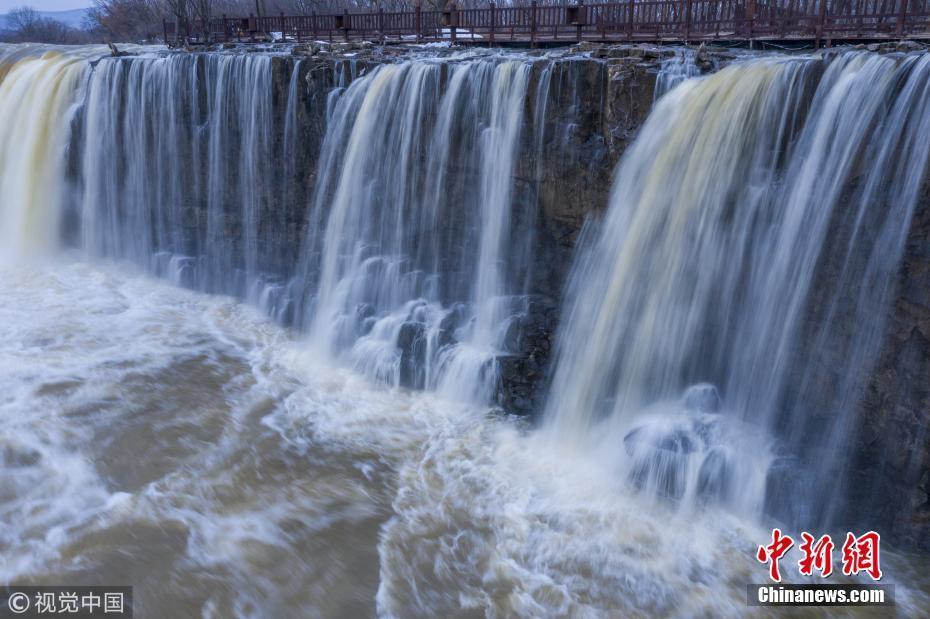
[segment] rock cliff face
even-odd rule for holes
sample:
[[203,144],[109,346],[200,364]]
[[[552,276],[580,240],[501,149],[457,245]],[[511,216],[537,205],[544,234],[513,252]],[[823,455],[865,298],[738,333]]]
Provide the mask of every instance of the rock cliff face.
[[507,411],[530,414],[540,409],[557,326],[561,293],[572,262],[572,253],[586,221],[600,216],[607,207],[613,172],[620,157],[651,109],[657,76],[662,60],[673,53],[667,49],[645,53],[641,50],[620,48],[614,58],[576,58],[553,63],[541,62],[534,67],[534,81],[548,81],[548,94],[537,102],[539,119],[524,150],[517,173],[517,182],[538,183],[531,195],[536,198],[536,221],[526,223],[536,227],[530,307],[514,339],[520,354],[502,360],[500,403]]
[[[921,201],[915,214],[897,279],[897,291],[893,305],[888,309],[887,325],[879,358],[873,371],[865,379],[855,465],[852,473],[850,503],[846,508],[864,527],[876,522],[888,525],[896,538],[908,545],[930,549],[930,395],[930,184],[925,183]],[[873,510],[861,509],[861,505],[874,505]]]

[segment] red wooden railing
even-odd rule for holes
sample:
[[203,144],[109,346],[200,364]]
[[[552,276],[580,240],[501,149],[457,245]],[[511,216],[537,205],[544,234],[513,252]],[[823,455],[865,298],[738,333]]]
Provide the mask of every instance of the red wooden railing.
[[610,41],[800,40],[858,40],[930,38],[930,0],[623,0],[611,3],[544,6],[497,7],[493,2],[485,8],[457,9],[454,4],[446,11],[426,11],[417,6],[413,11],[268,16],[241,18],[223,17],[180,24],[163,22],[166,44],[269,40],[356,40],[495,44],[503,42],[534,44],[542,42]]

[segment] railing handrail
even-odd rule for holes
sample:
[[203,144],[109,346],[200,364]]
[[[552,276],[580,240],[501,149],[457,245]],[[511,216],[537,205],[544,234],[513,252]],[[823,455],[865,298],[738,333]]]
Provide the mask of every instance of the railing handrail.
[[288,40],[366,40],[413,42],[487,43],[513,42],[534,45],[541,42],[602,41],[685,41],[725,40],[738,41],[767,40],[813,40],[818,46],[825,40],[930,39],[930,0],[622,0],[615,2],[553,5],[497,6],[491,1],[487,6],[458,9],[454,3],[446,10],[424,10],[418,5],[411,11],[348,11],[325,14],[222,17],[178,23],[163,21],[165,44],[184,41],[195,43],[260,40],[277,33]]

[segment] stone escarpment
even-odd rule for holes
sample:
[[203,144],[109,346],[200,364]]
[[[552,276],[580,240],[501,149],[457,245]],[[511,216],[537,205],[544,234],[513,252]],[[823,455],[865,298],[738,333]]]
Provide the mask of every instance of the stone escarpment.
[[[817,340],[815,334],[828,312],[821,294],[814,294],[807,312],[807,321],[797,354],[810,356],[815,362],[805,367],[806,376],[795,376],[794,383],[802,386],[795,395],[805,399],[812,414],[806,429],[785,429],[815,432],[829,425],[826,416],[834,414],[824,403],[836,398],[838,390],[849,389],[848,404],[856,409],[848,417],[855,420],[847,465],[833,470],[837,486],[843,487],[843,501],[837,504],[816,506],[815,515],[854,530],[878,529],[895,544],[930,550],[930,359],[930,184],[925,181],[907,236],[904,253],[896,273],[890,275],[894,280],[892,297],[883,316],[873,317],[877,325],[877,356],[857,376],[841,377],[836,370],[843,355],[848,355],[852,331],[869,327],[850,311],[851,302],[863,291],[864,282],[843,292],[837,304],[829,308],[834,337]],[[827,248],[817,286],[823,291],[834,280],[842,263]],[[805,484],[806,478],[803,469],[787,476],[781,483]],[[768,505],[770,510],[787,518],[792,507],[783,501],[781,505]],[[851,221],[834,221],[834,233],[842,239]],[[847,268],[860,268],[861,257],[851,256]],[[885,216],[887,208],[878,208],[875,216]],[[822,348],[811,350],[811,342],[816,342]],[[818,453],[801,455],[816,460]]]
[[527,414],[540,410],[559,317],[560,298],[572,261],[572,254],[586,220],[597,217],[606,209],[615,165],[648,114],[652,104],[656,79],[662,61],[674,52],[625,48],[618,51],[616,59],[578,58],[550,64],[544,61],[534,66],[534,80],[547,80],[548,92],[544,99],[537,100],[539,122],[525,141],[515,180],[534,187],[525,194],[536,200],[534,221],[516,225],[534,225],[536,242],[533,248],[532,273],[528,310],[514,330],[510,349],[518,353],[501,359],[500,403],[506,410]]
[[[847,508],[857,521],[867,526],[869,522],[887,523],[896,540],[925,549],[930,548],[930,406],[930,184],[925,184],[909,233],[904,257],[897,275],[897,293],[886,317],[887,326],[875,368],[864,381],[856,456],[850,483],[851,497]],[[861,505],[873,505],[873,509],[862,509]]]

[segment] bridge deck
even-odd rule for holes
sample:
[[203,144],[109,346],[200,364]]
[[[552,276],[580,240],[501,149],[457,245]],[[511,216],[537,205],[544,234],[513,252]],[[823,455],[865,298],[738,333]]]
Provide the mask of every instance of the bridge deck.
[[627,0],[621,2],[551,6],[496,7],[492,2],[485,8],[456,9],[455,5],[444,11],[415,10],[406,12],[377,12],[231,18],[225,16],[204,21],[164,22],[165,43],[251,41],[273,38],[293,40],[364,40],[419,42],[449,41],[459,43],[549,43],[581,41],[619,42],[746,41],[754,40],[813,41],[817,44],[825,40],[930,39],[930,0]]

